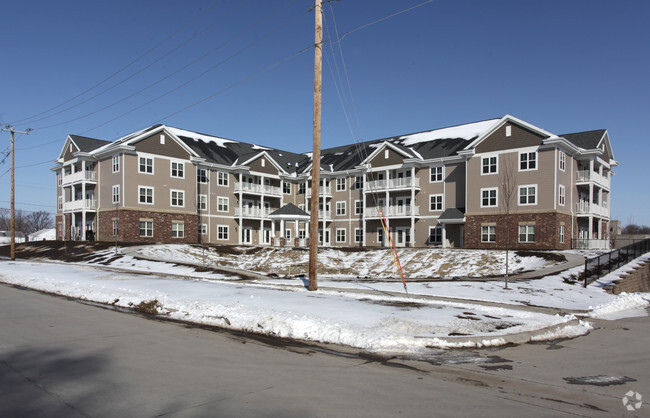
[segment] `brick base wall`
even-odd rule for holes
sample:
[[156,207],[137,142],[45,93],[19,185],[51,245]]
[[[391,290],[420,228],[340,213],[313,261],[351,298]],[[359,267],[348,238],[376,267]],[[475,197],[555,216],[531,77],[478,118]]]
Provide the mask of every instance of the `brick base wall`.
[[[113,219],[117,218],[119,222],[119,235],[117,236],[117,241],[129,242],[164,243],[198,243],[198,215],[194,214],[188,214],[126,210],[121,209],[116,212],[113,210],[99,213],[98,229],[96,239],[103,241],[114,241],[116,238],[113,234]],[[140,219],[149,219],[153,220],[153,237],[141,237],[139,228],[140,224]],[[172,221],[180,221],[184,223],[184,238],[172,238]]]
[[[464,244],[465,248],[484,249],[506,249],[506,225],[509,227],[510,249],[523,250],[546,250],[571,249],[571,233],[572,219],[570,215],[555,213],[532,213],[520,214],[514,213],[509,216],[506,224],[506,215],[472,215],[466,216]],[[520,222],[535,222],[535,242],[519,242],[518,228]],[[487,223],[496,225],[496,242],[481,242],[481,225]],[[565,225],[564,242],[560,242],[560,227],[562,221]]]

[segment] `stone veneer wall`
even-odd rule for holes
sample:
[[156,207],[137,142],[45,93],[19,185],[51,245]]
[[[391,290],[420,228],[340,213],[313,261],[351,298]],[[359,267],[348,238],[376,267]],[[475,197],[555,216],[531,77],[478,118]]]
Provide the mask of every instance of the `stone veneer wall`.
[[[521,250],[536,250],[571,249],[571,233],[572,219],[570,215],[555,213],[530,213],[522,214],[512,213],[509,218],[510,249]],[[506,215],[471,215],[466,217],[465,230],[465,248],[484,249],[506,249]],[[535,242],[527,243],[519,242],[518,227],[520,222],[535,222]],[[496,242],[492,243],[481,242],[481,226],[484,222],[496,224]],[[564,243],[560,243],[559,239],[561,222],[565,223],[565,236]],[[577,228],[577,223],[574,223],[574,228]]]
[[[119,232],[118,241],[128,242],[169,243],[198,243],[198,214],[186,214],[162,212],[155,212],[119,209],[117,213],[114,210],[110,211],[103,211],[99,213],[98,232],[97,240],[104,241],[110,241],[115,239],[112,222],[114,218],[118,218],[119,222]],[[149,219],[153,220],[153,237],[140,237],[139,228],[140,219]],[[184,224],[184,238],[172,238],[172,221],[182,221]]]

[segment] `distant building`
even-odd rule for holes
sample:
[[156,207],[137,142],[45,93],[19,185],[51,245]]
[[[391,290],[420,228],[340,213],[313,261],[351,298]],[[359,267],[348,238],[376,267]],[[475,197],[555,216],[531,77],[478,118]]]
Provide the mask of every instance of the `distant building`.
[[[389,246],[380,218],[384,216],[395,246],[489,248],[505,248],[508,229],[511,248],[527,249],[608,248],[612,167],[616,165],[607,130],[557,135],[507,114],[502,118],[336,147],[322,150],[319,201],[319,244],[327,246]],[[207,135],[163,125],[157,125],[111,142],[69,134],[53,168],[57,177],[57,238],[150,242],[211,243],[259,245],[307,245],[311,189],[311,153],[297,153]],[[507,229],[500,184],[505,167],[512,167],[515,181],[515,197]],[[295,147],[310,148],[310,140]]]
[[[4,245],[11,244],[11,231],[0,231],[0,245]],[[20,243],[25,242],[25,237],[23,233],[21,232],[16,231],[15,234],[15,242]]]
[[56,229],[54,228],[49,228],[47,229],[43,229],[28,235],[28,241],[35,241],[52,240],[56,240]]

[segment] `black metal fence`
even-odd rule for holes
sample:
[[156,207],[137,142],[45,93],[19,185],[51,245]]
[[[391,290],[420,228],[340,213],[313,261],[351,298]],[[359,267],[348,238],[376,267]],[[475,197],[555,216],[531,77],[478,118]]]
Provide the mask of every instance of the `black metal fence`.
[[598,280],[601,276],[619,268],[619,267],[644,254],[650,252],[650,239],[645,239],[596,257],[585,260],[584,287],[593,281]]

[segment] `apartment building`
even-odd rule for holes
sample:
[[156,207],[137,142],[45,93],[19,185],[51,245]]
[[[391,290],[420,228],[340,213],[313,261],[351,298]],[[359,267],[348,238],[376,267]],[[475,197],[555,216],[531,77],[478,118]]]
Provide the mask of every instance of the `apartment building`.
[[[322,150],[319,194],[318,241],[323,246],[388,246],[390,237],[396,246],[479,248],[553,249],[607,248],[612,167],[616,166],[607,130],[556,135],[508,114],[501,118],[342,146]],[[134,242],[163,242],[295,246],[306,246],[309,232],[311,192],[311,154],[285,151],[161,125],[157,125],[111,142],[69,134],[53,169],[57,176],[57,238],[64,240],[96,240]]]

